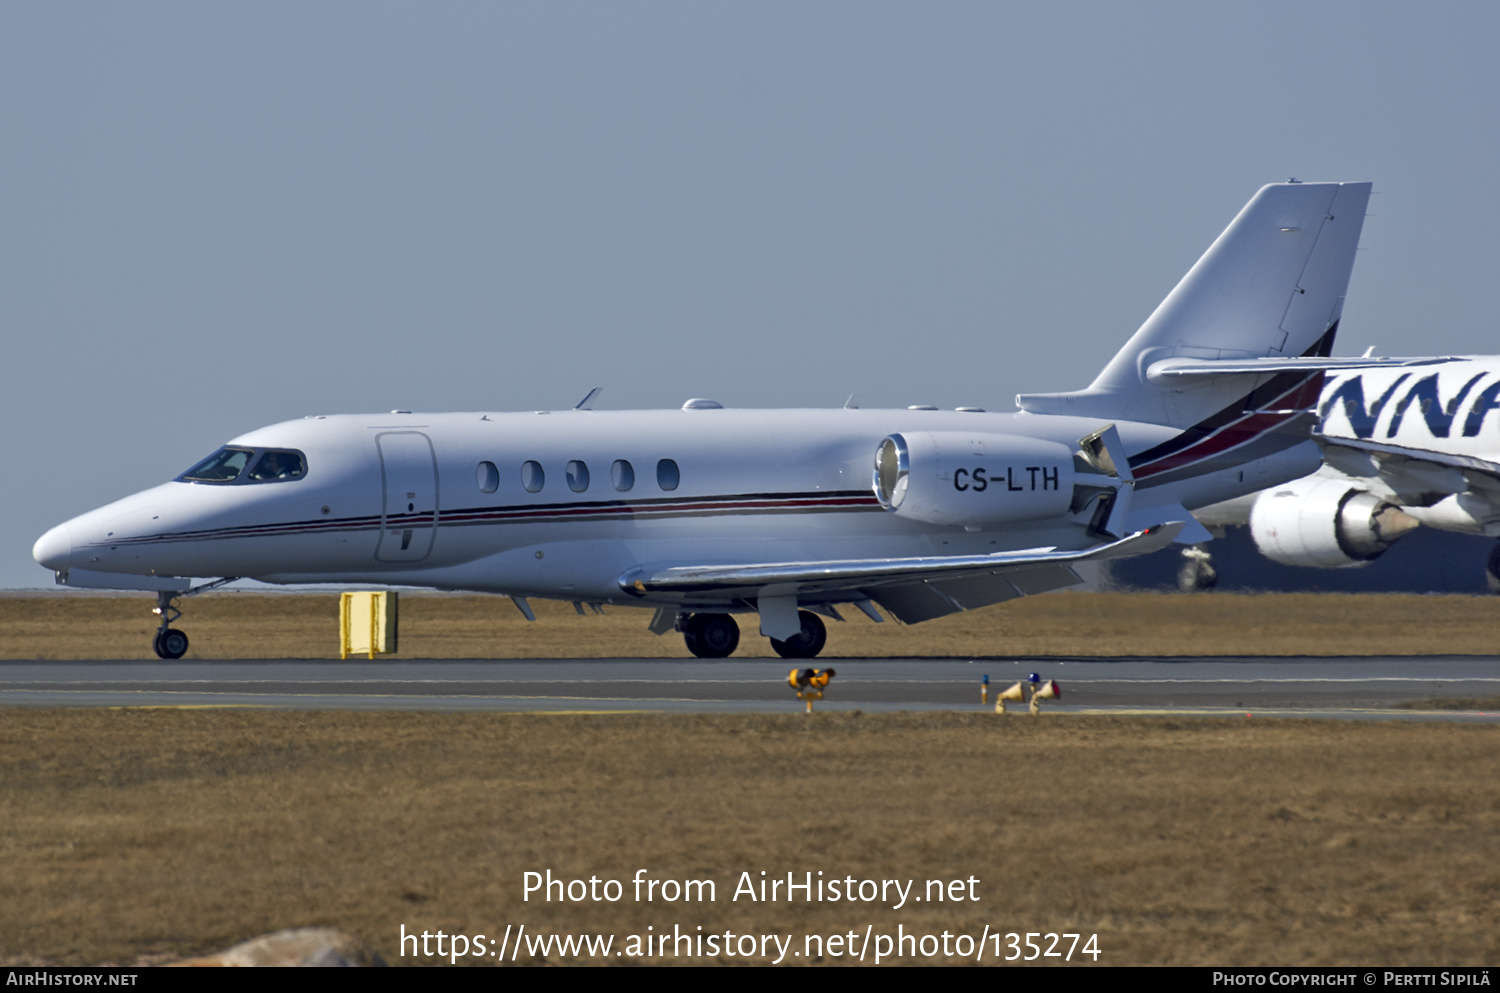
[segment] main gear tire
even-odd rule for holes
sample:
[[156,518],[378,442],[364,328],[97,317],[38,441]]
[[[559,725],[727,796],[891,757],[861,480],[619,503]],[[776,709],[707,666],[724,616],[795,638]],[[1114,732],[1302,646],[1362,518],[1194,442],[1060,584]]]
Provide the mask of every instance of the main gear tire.
[[820,617],[808,611],[799,611],[801,631],[788,640],[771,639],[772,647],[781,657],[791,659],[807,659],[816,657],[826,645],[826,627]]
[[738,645],[740,636],[739,627],[730,614],[692,614],[684,623],[682,631],[687,648],[694,655],[701,658],[725,658],[732,654]]

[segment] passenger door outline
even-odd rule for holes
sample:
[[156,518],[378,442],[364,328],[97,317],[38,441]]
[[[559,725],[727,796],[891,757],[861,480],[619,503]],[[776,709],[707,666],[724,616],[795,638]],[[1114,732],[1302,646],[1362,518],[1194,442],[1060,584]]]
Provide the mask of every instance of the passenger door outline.
[[434,450],[430,439],[425,433],[414,431],[391,431],[376,435],[382,478],[382,512],[380,538],[376,552],[376,560],[388,562],[417,562],[426,558],[432,547],[436,532],[438,513],[437,468]]

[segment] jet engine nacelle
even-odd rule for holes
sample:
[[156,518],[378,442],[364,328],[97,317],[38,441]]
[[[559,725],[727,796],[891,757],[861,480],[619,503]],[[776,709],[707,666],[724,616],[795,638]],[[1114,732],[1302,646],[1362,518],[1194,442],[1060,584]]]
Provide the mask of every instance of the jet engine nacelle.
[[1393,542],[1419,525],[1417,521],[1395,506],[1342,480],[1312,476],[1264,491],[1253,503],[1248,522],[1257,547],[1264,556],[1282,564],[1301,567],[1344,568],[1363,566],[1379,557]]
[[1066,515],[1074,498],[1074,454],[1068,447],[1054,442],[1016,436],[961,432],[904,432],[886,437],[877,448],[873,477],[873,490],[884,508],[900,516],[925,523],[980,528]]

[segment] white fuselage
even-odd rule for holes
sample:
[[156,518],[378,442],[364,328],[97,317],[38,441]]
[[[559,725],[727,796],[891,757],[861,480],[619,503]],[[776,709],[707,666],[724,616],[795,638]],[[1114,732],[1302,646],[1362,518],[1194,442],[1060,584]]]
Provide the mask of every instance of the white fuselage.
[[[253,483],[169,482],[76,518],[39,540],[36,557],[50,568],[149,576],[245,576],[275,583],[368,582],[496,592],[594,602],[630,600],[619,581],[632,568],[975,554],[1035,547],[1085,548],[1101,540],[1087,531],[1087,515],[1007,522],[978,528],[913,521],[883,509],[871,488],[874,452],[891,432],[965,432],[993,440],[953,481],[955,495],[980,507],[1031,495],[1073,466],[1010,458],[994,438],[1043,439],[1071,449],[1101,422],[1085,418],[955,411],[686,409],[654,411],[341,415],[286,422],[236,437],[230,446],[297,450],[307,459],[301,478]],[[1139,482],[1133,515],[1145,522],[1155,506],[1198,505],[1238,495],[1308,470],[1309,445],[1251,463],[1155,487]],[[1158,425],[1119,424],[1126,451],[1148,450],[1179,433]],[[692,597],[657,598],[690,606]],[[992,485],[977,486],[974,469]]]

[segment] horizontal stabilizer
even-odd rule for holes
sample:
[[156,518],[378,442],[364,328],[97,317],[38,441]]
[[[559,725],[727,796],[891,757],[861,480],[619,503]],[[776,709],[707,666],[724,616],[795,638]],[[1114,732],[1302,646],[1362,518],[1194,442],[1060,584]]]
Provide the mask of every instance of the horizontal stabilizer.
[[1317,357],[1293,358],[1203,359],[1171,358],[1152,363],[1147,370],[1147,379],[1156,382],[1177,377],[1232,375],[1269,375],[1285,372],[1307,372],[1434,365],[1452,361],[1450,357],[1394,358],[1349,357],[1345,358]]

